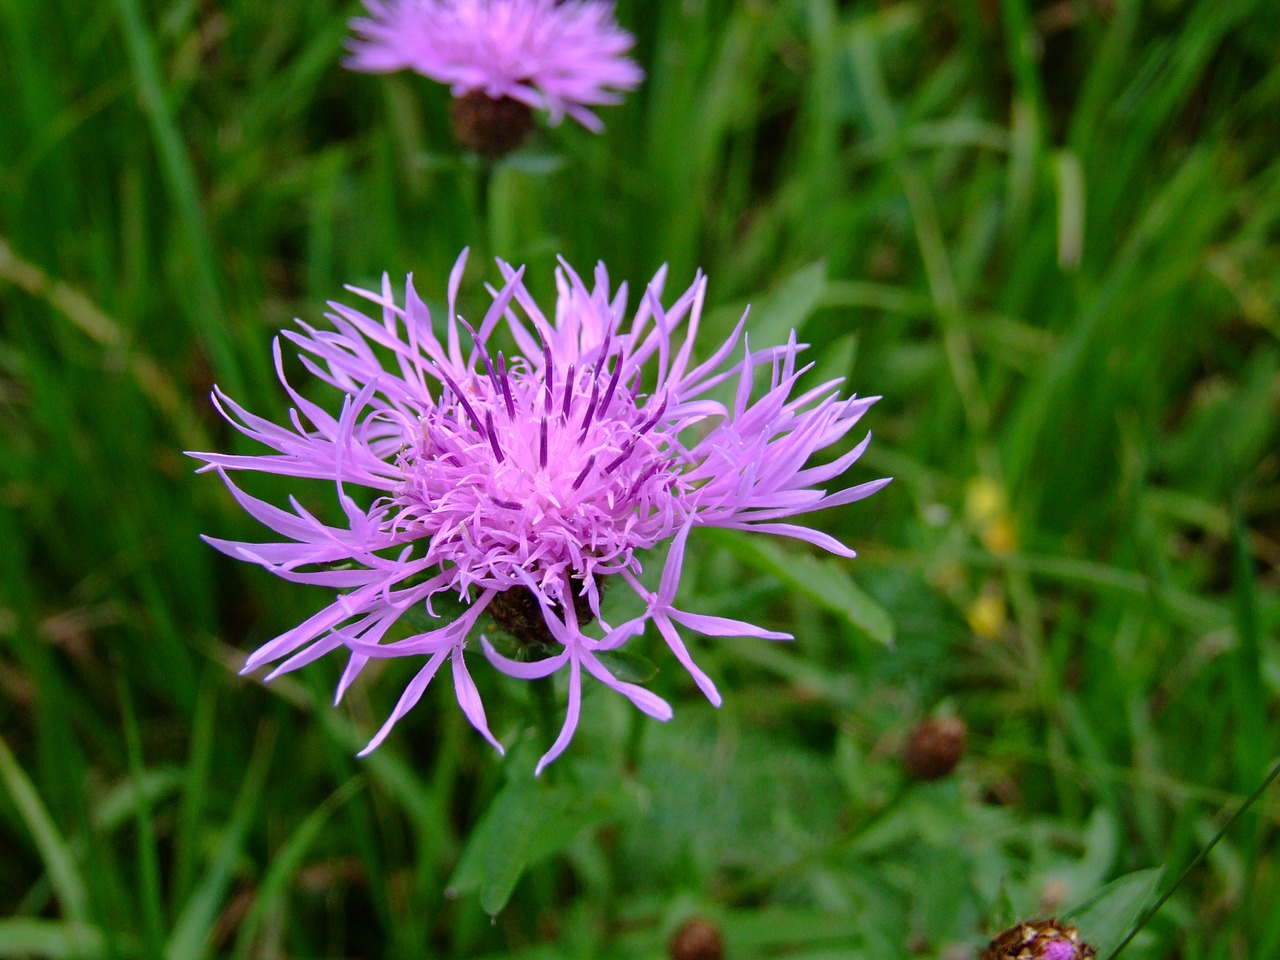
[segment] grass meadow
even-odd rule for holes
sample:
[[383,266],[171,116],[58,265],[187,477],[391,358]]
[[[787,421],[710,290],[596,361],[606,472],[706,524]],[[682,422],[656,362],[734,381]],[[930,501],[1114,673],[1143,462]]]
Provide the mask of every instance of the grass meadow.
[[[1014,919],[1072,912],[1106,953],[1267,775],[1280,736],[1280,6],[1269,0],[620,0],[648,79],[591,134],[571,123],[545,129],[488,175],[452,144],[447,91],[413,75],[360,76],[339,65],[353,2],[0,0],[0,958],[660,958],[676,925],[697,914],[720,926],[729,959],[963,960]],[[650,684],[677,708],[669,724],[641,720],[613,693],[591,689],[576,742],[544,779],[529,778],[531,731],[520,685],[477,667],[496,734],[514,747],[503,761],[470,728],[440,683],[368,760],[355,758],[417,667],[390,661],[330,705],[340,665],[327,659],[269,685],[236,674],[245,653],[329,603],[324,589],[288,584],[213,552],[198,534],[253,541],[262,531],[182,450],[253,451],[211,409],[214,381],[251,409],[282,421],[289,404],[272,371],[271,339],[295,317],[319,322],[326,301],[412,272],[423,296],[440,304],[454,257],[471,246],[463,307],[483,310],[494,255],[528,266],[530,288],[549,303],[556,255],[640,287],[665,262],[678,290],[702,267],[711,278],[703,344],[720,343],[750,301],[752,345],[780,343],[794,326],[821,374],[847,376],[850,390],[884,396],[865,418],[876,438],[846,482],[895,477],[881,494],[819,518],[861,556],[835,562],[797,543],[695,532],[680,596],[692,607],[792,631],[795,643],[694,639],[694,653],[726,695],[713,710],[653,634],[636,647],[660,667]],[[1127,960],[1280,958],[1279,794],[1271,790],[1233,824],[1123,952]],[[913,723],[940,714],[966,720],[969,748],[953,774],[930,783],[907,777],[901,756]],[[331,485],[254,477],[254,494],[336,512]]]

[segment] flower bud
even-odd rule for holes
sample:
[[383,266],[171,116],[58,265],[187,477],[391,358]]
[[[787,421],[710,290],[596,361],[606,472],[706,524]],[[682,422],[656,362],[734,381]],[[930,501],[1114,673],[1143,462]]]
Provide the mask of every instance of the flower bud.
[[910,732],[904,753],[903,762],[907,773],[912,779],[924,781],[937,780],[951,773],[965,752],[967,728],[963,720],[955,715],[936,718],[927,718],[917,723]]
[[980,956],[978,960],[1096,960],[1096,948],[1081,940],[1077,929],[1053,919],[1020,923],[998,935]]
[[671,938],[668,945],[668,955],[671,960],[723,960],[723,940],[719,928],[707,918],[695,917],[684,922],[676,931]]

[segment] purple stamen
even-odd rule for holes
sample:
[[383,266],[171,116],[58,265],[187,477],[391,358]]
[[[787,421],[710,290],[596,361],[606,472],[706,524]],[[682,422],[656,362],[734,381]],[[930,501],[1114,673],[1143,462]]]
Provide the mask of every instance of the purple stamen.
[[649,420],[638,429],[637,433],[637,437],[642,436],[654,427],[665,412],[668,402],[668,396],[664,396],[657,410]]
[[475,429],[482,430],[482,422],[466,399],[458,386],[449,375],[440,369],[441,376],[452,390],[458,401],[472,421]]
[[571,489],[577,490],[585,480],[592,469],[596,458],[594,454],[588,458],[585,466],[573,484]]
[[472,326],[462,317],[457,318],[468,332],[471,337],[476,348],[480,355],[485,368],[493,386],[495,395],[501,391],[492,361],[485,346]]
[[663,465],[661,460],[655,460],[640,476],[633,484],[627,495],[627,500],[635,495],[643,484],[649,480],[660,468]]
[[542,349],[544,362],[543,376],[546,390],[545,399],[545,412],[548,416],[552,411],[554,400],[554,385],[555,367],[552,353],[549,346],[540,329],[535,327]]
[[636,445],[637,440],[633,438],[624,445],[620,454],[604,468],[603,473],[607,474],[611,472],[628,458],[634,450]]
[[602,418],[612,399],[620,378],[622,363],[622,358],[621,353],[614,358],[615,364],[614,370],[607,387],[602,401],[599,408],[599,413]]
[[504,462],[504,457],[498,442],[493,420],[492,411],[488,410],[486,413],[486,421],[485,425],[489,441],[494,452],[496,458],[499,463]]
[[575,368],[574,364],[570,364],[564,387],[564,395],[562,407],[562,420],[568,420],[575,380]]
[[544,415],[541,419],[540,430],[540,468],[545,469],[547,464],[548,442],[548,438],[547,419]]
[[579,438],[579,443],[584,439],[589,429],[598,398],[598,378],[593,378],[591,391],[588,404],[584,415]]
[[503,354],[500,350],[498,356],[498,368],[502,391],[505,400],[505,404],[509,419],[515,420],[515,412],[513,399],[510,388],[505,361]]
[[597,355],[600,361],[597,365],[597,373],[607,365],[610,350],[616,324],[611,324],[605,338]]

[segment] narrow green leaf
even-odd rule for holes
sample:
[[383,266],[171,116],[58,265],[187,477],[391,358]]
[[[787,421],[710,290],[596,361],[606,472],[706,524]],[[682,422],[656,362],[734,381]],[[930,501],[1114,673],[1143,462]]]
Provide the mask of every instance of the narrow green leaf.
[[1260,621],[1254,571],[1242,509],[1238,502],[1233,505],[1232,522],[1234,624],[1236,636],[1236,648],[1230,660],[1232,671],[1230,679],[1236,718],[1236,729],[1233,743],[1237,785],[1240,790],[1249,789],[1266,768],[1271,752],[1272,739],[1267,731],[1268,702],[1261,674]]
[[877,642],[890,646],[894,642],[895,630],[892,618],[884,608],[858,587],[838,560],[788,552],[764,538],[739,534],[735,531],[707,530],[706,534],[711,535],[742,560],[761,572],[774,576],[789,588],[815,601],[831,612],[839,616]]
[[4,783],[35,842],[64,915],[68,920],[83,924],[88,920],[88,900],[85,886],[67,842],[60,833],[30,780],[18,764],[3,738],[0,736],[0,778]]
[[176,821],[175,854],[170,889],[175,903],[188,897],[195,884],[198,858],[202,854],[203,820],[215,740],[217,689],[212,675],[206,672],[198,689],[195,711],[190,730],[189,748],[183,776],[182,793]]
[[1065,914],[1079,929],[1084,940],[1095,947],[1100,957],[1107,956],[1125,936],[1156,891],[1163,871],[1157,867],[1130,873],[1115,880]]
[[244,393],[243,379],[222,305],[214,245],[200,197],[194,166],[179,131],[163,85],[156,47],[138,0],[117,0],[116,5],[138,95],[148,120],[168,189],[192,255],[194,295],[191,309],[193,330],[206,345],[223,381],[235,395]]
[[120,675],[118,683],[130,774],[138,788],[134,790],[134,810],[140,886],[137,898],[140,902],[144,941],[148,955],[157,956],[161,953],[164,937],[164,907],[159,878],[159,859],[150,802],[146,791],[140,787],[145,771],[140,732],[126,676]]
[[255,938],[265,919],[279,909],[291,881],[307,854],[320,836],[331,815],[350,799],[363,782],[362,778],[356,777],[344,784],[308,815],[272,857],[271,864],[260,885],[252,906],[240,928],[236,942],[235,957],[251,957]]
[[0,958],[18,957],[25,958],[38,957],[53,960],[89,960],[103,955],[104,941],[99,930],[79,923],[35,918],[16,917],[0,920]]
[[146,804],[153,804],[176,792],[183,781],[183,773],[180,767],[161,767],[143,771],[140,776],[126,780],[102,794],[92,811],[92,822],[95,828],[106,834],[111,833],[134,813],[139,793],[143,794]]
[[165,953],[168,960],[199,960],[208,954],[209,934],[223,906],[223,901],[236,863],[258,810],[258,802],[268,771],[274,743],[274,731],[268,728],[259,737],[244,780],[235,800],[231,816],[213,860],[184,907],[171,933]]
[[799,332],[823,299],[827,289],[827,266],[824,260],[802,268],[793,274],[778,287],[766,296],[753,302],[749,326],[751,343],[765,347],[785,343],[792,330]]

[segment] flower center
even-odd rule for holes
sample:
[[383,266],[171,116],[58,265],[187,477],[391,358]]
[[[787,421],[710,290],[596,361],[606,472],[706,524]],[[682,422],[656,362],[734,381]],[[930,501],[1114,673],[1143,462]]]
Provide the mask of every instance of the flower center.
[[[555,641],[548,628],[539,603],[533,592],[524,586],[517,586],[498,594],[489,605],[488,610],[496,624],[515,639],[519,645],[518,653],[521,659],[536,660],[550,654]],[[595,617],[587,598],[581,591],[582,583],[574,579],[571,590],[574,613],[580,629],[595,621]],[[558,603],[553,608],[557,615],[563,617],[563,607]],[[606,580],[599,580],[598,586],[602,591]]]
[[633,551],[651,547],[669,530],[673,506],[671,488],[677,481],[674,439],[664,427],[665,399],[639,406],[638,371],[624,384],[625,358],[622,351],[608,356],[609,338],[598,353],[605,361],[572,363],[560,374],[546,349],[542,369],[534,369],[523,356],[508,364],[500,352],[494,362],[476,338],[484,371],[467,371],[457,378],[441,369],[442,393],[420,418],[418,438],[400,456],[405,481],[397,492],[397,523],[412,524],[431,539],[428,553],[468,571],[469,582],[508,591],[522,583],[517,567],[560,603],[580,593],[571,584],[633,568]]

